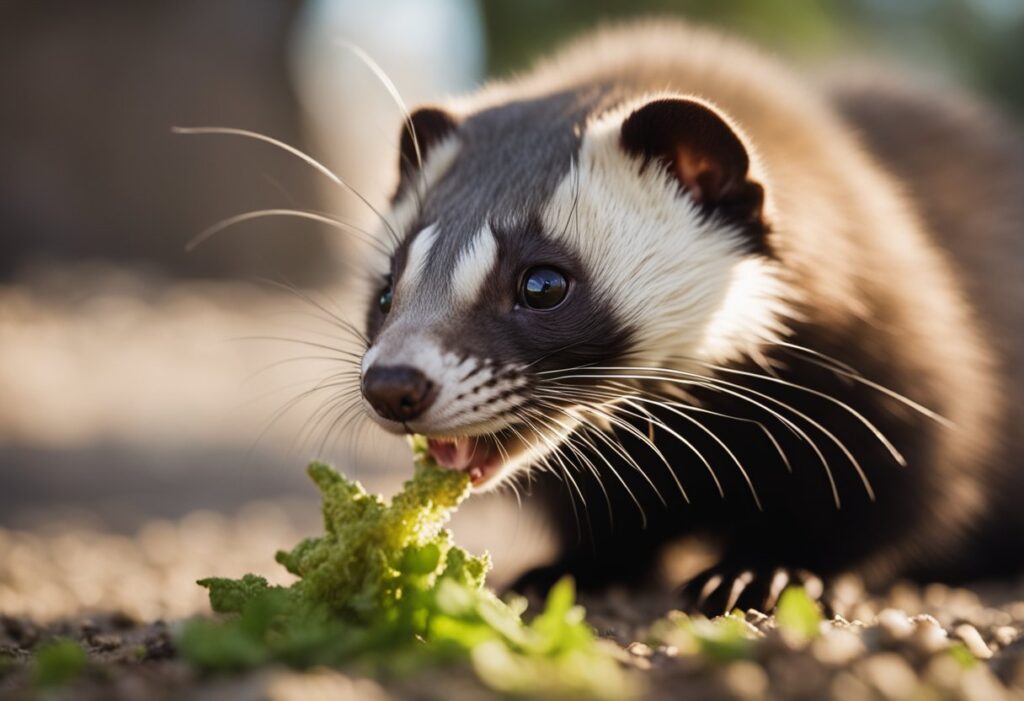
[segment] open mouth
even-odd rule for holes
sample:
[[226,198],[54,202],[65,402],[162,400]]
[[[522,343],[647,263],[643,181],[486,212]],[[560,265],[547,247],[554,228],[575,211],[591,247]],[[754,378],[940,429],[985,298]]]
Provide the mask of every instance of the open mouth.
[[497,475],[508,456],[510,446],[503,445],[506,441],[504,436],[500,433],[487,435],[449,438],[443,437],[428,437],[428,451],[435,462],[448,469],[464,471],[468,474],[474,487],[481,487]]

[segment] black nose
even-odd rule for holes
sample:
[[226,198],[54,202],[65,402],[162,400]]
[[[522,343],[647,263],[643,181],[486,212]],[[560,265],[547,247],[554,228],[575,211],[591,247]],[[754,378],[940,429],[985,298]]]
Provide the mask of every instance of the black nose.
[[400,422],[410,421],[421,415],[433,402],[436,396],[434,384],[418,369],[408,366],[380,366],[374,365],[366,372],[362,380],[362,388],[363,394],[379,415],[390,420]]

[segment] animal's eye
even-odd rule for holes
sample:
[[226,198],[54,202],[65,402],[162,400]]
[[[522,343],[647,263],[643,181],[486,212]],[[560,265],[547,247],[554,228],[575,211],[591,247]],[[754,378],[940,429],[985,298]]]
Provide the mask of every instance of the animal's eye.
[[379,308],[384,315],[388,314],[391,308],[393,293],[391,284],[388,285],[380,294],[378,301]]
[[544,310],[551,309],[559,305],[566,297],[569,286],[568,280],[562,272],[552,267],[540,266],[529,269],[524,276],[520,292],[521,301],[526,306],[532,309]]

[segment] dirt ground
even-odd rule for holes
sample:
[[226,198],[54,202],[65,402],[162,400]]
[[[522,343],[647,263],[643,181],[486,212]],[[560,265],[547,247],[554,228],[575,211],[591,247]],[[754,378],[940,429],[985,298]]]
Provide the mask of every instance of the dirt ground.
[[[224,338],[284,334],[265,325],[280,300],[254,305],[252,291],[179,289],[142,295],[132,279],[113,291],[88,295],[73,309],[15,290],[0,293],[0,335],[6,341],[0,362],[0,498],[0,699],[283,699],[436,700],[493,698],[467,670],[442,670],[412,679],[382,682],[351,677],[343,670],[293,671],[277,668],[231,677],[200,675],[179,660],[173,640],[183,620],[210,612],[197,578],[259,573],[278,583],[288,579],[271,555],[319,528],[318,502],[300,467],[308,455],[289,447],[309,416],[300,410],[254,450],[250,449],[267,417],[266,409],[253,408],[254,420],[234,408],[244,378],[282,359],[282,350],[225,343]],[[677,601],[665,593],[616,591],[583,600],[590,621],[646,686],[645,698],[824,699],[1024,699],[1024,580],[957,589],[898,585],[882,596],[868,596],[853,583],[839,590],[838,614],[810,644],[796,645],[774,629],[772,619],[756,612],[747,613],[747,631],[756,641],[744,659],[721,663],[648,638],[647,624],[671,611]],[[544,534],[512,504],[480,496],[462,505],[453,524],[457,542],[471,551],[490,550],[495,559],[494,586],[544,557]],[[55,637],[79,641],[90,657],[83,671],[65,687],[41,689],[35,681],[37,652]],[[408,451],[374,451],[378,439],[364,441],[365,451],[338,466],[362,465],[352,474],[373,490],[389,493],[408,475]],[[278,367],[292,374],[267,381],[275,386],[323,376],[322,366],[301,370],[290,364]]]
[[[374,681],[323,668],[302,673],[276,667],[236,676],[204,676],[179,659],[173,640],[184,619],[206,611],[204,592],[192,583],[199,576],[214,573],[236,574],[250,570],[274,576],[270,553],[300,536],[302,516],[269,504],[256,504],[229,518],[200,511],[181,520],[150,523],[133,536],[82,530],[49,533],[0,531],[0,698],[135,699],[186,698],[209,699],[494,699],[466,669],[447,669],[404,680]],[[837,616],[821,625],[821,634],[809,643],[792,640],[775,628],[773,619],[753,610],[746,615],[746,626],[754,642],[742,659],[719,661],[650,639],[649,624],[675,607],[671,593],[615,591],[582,598],[592,625],[618,648],[623,663],[633,668],[645,690],[641,698],[664,699],[1024,699],[1024,581],[982,584],[971,588],[896,586],[882,597],[867,595],[851,580],[836,588],[834,599]],[[36,678],[34,654],[48,642],[58,638],[79,641],[90,661],[67,686],[41,689]]]

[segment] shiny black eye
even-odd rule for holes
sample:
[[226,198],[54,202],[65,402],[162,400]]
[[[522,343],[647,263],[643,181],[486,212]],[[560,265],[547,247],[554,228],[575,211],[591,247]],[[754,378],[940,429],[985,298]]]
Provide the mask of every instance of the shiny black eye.
[[384,315],[388,314],[391,308],[393,294],[391,285],[388,285],[381,293],[378,300],[379,308]]
[[559,305],[566,297],[569,285],[568,280],[563,273],[553,267],[538,266],[528,270],[523,278],[520,294],[521,300],[524,305],[532,309],[544,310],[551,309]]

